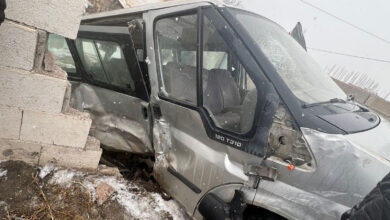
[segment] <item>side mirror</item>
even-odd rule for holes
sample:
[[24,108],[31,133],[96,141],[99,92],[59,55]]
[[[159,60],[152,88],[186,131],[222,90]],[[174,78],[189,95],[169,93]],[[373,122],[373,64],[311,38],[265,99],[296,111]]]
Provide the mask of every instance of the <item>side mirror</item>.
[[290,33],[290,34],[303,48],[307,51],[305,39],[303,33],[303,31],[302,26],[300,22],[298,22],[294,28]]

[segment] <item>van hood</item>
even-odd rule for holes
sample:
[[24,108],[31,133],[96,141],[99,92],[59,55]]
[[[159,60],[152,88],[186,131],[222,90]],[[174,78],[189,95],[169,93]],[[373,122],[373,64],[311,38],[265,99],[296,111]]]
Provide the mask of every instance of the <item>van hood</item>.
[[328,103],[315,105],[302,110],[306,114],[312,114],[323,121],[341,130],[346,134],[351,134],[369,130],[374,128],[379,125],[381,121],[379,116],[375,113],[353,101],[343,101],[339,103]]
[[325,121],[342,130],[348,134],[355,133],[371,129],[377,127],[380,122],[380,118],[375,113],[367,111],[368,112],[357,111],[355,112],[349,112],[338,114],[321,115],[317,115],[317,118],[318,117]]
[[358,148],[375,157],[375,158],[387,160],[387,162],[390,162],[390,122],[386,120],[382,119],[379,125],[373,129],[362,132],[346,135],[345,134],[345,138],[352,143]]

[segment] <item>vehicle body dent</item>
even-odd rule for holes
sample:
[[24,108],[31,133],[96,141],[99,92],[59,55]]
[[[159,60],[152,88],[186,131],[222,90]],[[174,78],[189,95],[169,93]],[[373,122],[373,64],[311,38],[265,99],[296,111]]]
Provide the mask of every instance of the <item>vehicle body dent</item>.
[[92,119],[91,134],[100,140],[101,143],[108,149],[119,151],[125,151],[144,154],[153,153],[153,151],[149,136],[149,121],[145,119],[143,109],[147,109],[147,102],[120,93],[112,92],[106,89],[88,84],[75,82],[71,82],[72,86],[72,91],[70,103],[72,107],[90,114]]

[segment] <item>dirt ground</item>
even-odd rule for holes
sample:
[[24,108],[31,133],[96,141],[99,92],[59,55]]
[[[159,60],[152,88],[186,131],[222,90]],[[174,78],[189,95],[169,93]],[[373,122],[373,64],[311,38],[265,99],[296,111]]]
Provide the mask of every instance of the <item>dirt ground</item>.
[[[158,185],[153,181],[133,175],[132,179],[125,179],[121,177],[110,176],[99,174],[89,174],[78,171],[65,169],[49,165],[40,168],[31,166],[23,162],[7,161],[0,161],[0,219],[189,219],[182,208],[173,200],[164,200]],[[103,196],[99,195],[98,187],[103,188]],[[101,197],[106,197],[103,203],[99,204]],[[107,186],[109,190],[106,188],[100,186]]]

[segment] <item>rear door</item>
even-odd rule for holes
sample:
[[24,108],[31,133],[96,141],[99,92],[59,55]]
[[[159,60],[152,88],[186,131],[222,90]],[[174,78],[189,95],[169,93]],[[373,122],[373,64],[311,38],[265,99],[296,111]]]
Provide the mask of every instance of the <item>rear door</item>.
[[155,171],[157,179],[163,187],[189,210],[193,210],[202,196],[215,187],[227,184],[249,182],[249,178],[244,172],[244,166],[248,164],[260,164],[267,148],[268,130],[272,122],[272,115],[276,111],[277,102],[271,104],[268,112],[261,112],[268,100],[262,96],[269,87],[267,80],[261,75],[261,71],[240,40],[214,7],[199,8],[189,5],[149,12],[145,18],[151,25],[147,25],[147,41],[150,77],[152,82],[151,103],[155,117],[153,130],[156,155]]
[[71,106],[81,111],[85,111],[91,114],[93,121],[91,129],[91,135],[97,137],[106,148],[115,150],[139,153],[152,153],[152,149],[149,136],[150,130],[148,106],[148,101],[149,97],[143,76],[140,69],[134,46],[130,37],[128,27],[102,26],[97,26],[81,25],[77,39],[73,41],[68,40],[68,46],[72,52],[76,68],[70,70],[76,73],[69,75],[72,85]]

